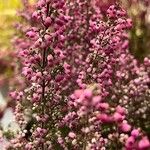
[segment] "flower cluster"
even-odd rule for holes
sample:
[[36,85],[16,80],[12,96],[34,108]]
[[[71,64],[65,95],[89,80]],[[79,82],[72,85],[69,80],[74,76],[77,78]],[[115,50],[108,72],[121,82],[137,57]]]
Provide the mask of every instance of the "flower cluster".
[[145,149],[150,147],[150,143],[147,137],[142,135],[144,134],[140,130],[140,128],[136,129],[131,126],[126,119],[127,110],[119,105],[115,107],[112,106],[108,103],[103,100],[101,96],[102,92],[99,85],[90,85],[87,89],[77,90],[70,96],[70,100],[68,101],[69,113],[64,117],[62,123],[61,121],[60,127],[67,128],[69,134],[63,135],[59,135],[58,141],[64,149],[70,145],[75,149],[80,149],[81,146],[84,149],[91,150],[108,149],[112,148],[117,149],[121,149],[123,146],[127,149]]
[[136,57],[142,61],[143,61],[144,57],[149,54],[149,50],[150,44],[149,40],[150,36],[149,28],[150,22],[150,1],[148,0],[127,0],[129,1],[123,0],[93,0],[93,5],[99,6],[102,12],[104,16],[105,15],[105,11],[109,8],[109,6],[115,3],[118,3],[127,10],[127,12],[132,19],[134,25],[131,31],[130,32],[130,50]]
[[[39,0],[36,5],[36,10],[28,18],[30,25],[24,27],[19,26],[25,33],[26,37],[15,39],[20,44],[15,47],[18,49],[18,55],[21,61],[22,74],[25,78],[23,90],[11,92],[10,95],[17,103],[15,111],[16,120],[20,126],[20,132],[11,142],[12,149],[18,149],[22,148],[28,150],[41,148],[42,150],[61,149],[93,150],[106,149],[146,149],[150,147],[149,139],[143,131],[150,120],[144,121],[144,126],[140,125],[142,119],[147,118],[148,114],[148,105],[150,105],[148,99],[150,94],[149,87],[150,80],[149,76],[150,58],[145,58],[144,64],[140,65],[128,51],[129,44],[127,31],[132,27],[132,23],[131,19],[127,18],[126,11],[117,4],[110,6],[103,16],[101,9],[94,4],[92,0],[58,0]],[[133,115],[138,116],[136,120],[132,118]]]

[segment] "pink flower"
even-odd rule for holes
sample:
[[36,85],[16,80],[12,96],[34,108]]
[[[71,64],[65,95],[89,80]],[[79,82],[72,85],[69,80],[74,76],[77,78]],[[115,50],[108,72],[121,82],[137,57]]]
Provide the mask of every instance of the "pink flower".
[[32,18],[36,20],[39,18],[39,14],[35,11],[34,13],[33,11]]
[[122,121],[124,119],[124,115],[123,117],[120,113],[115,112],[113,116],[113,119],[118,122]]
[[68,136],[71,138],[75,138],[76,136],[77,135],[73,132],[69,132]]
[[39,0],[37,4],[38,7],[44,7],[46,3],[45,4],[45,0]]
[[107,103],[102,103],[98,104],[99,108],[103,110],[107,110],[109,108],[109,104]]
[[52,21],[50,17],[48,17],[44,20],[45,22],[45,26],[49,27],[51,25]]
[[28,31],[26,34],[28,37],[33,38],[37,35],[36,34],[35,32],[31,30],[32,31]]
[[81,94],[82,96],[83,91],[81,90],[75,90],[74,94],[76,98],[80,98]]
[[58,82],[62,81],[64,77],[63,75],[58,75],[55,77],[55,81]]
[[101,121],[103,123],[107,123],[112,121],[112,118],[106,114],[99,114],[98,116],[97,114],[97,119]]
[[92,91],[93,90],[88,89],[84,90],[84,96],[87,98],[91,98],[92,96]]
[[132,148],[133,144],[134,144],[135,140],[131,135],[127,140],[125,146],[128,148]]
[[116,109],[116,113],[117,112],[123,115],[126,113],[125,108],[122,107],[118,105]]
[[33,146],[30,144],[26,144],[25,146],[25,150],[29,150],[33,149]]
[[140,150],[144,150],[148,148],[150,148],[150,142],[147,137],[144,137],[139,141],[138,146]]
[[124,132],[129,132],[131,130],[131,126],[130,125],[126,123],[122,123],[120,126],[120,129]]
[[131,135],[135,138],[137,138],[139,135],[139,130],[137,129],[133,129],[131,133]]
[[53,38],[49,35],[47,33],[44,37],[47,42],[50,43],[52,39]]
[[101,100],[101,96],[94,96],[92,99],[92,105],[97,105]]
[[127,27],[130,29],[132,27],[132,23],[133,24],[131,19],[127,19]]

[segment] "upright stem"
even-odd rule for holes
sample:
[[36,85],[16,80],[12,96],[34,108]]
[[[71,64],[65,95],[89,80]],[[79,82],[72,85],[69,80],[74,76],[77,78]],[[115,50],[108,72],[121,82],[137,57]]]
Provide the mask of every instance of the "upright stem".
[[[89,13],[90,9],[89,11],[90,3],[91,0],[87,0],[86,3],[86,24],[87,26],[86,31],[87,35],[89,31],[89,25],[90,17]],[[87,140],[88,140],[87,136],[88,136],[86,132],[84,135],[84,137],[83,150],[86,150],[87,144]],[[88,113],[86,116],[85,128],[88,127]],[[89,49],[89,45],[87,43],[87,49]],[[88,43],[89,43],[89,42],[88,41]]]
[[[42,112],[42,116],[44,116],[46,112],[45,111],[46,100],[45,95],[45,89],[46,85],[45,82],[46,82],[44,78],[44,73],[46,65],[46,61],[47,55],[46,57],[47,49],[48,48],[44,48],[42,55],[42,69],[41,67],[42,71],[41,70],[43,78],[42,81],[42,94],[41,98],[42,102],[42,109],[41,107]],[[49,2],[47,5],[47,10],[46,15],[49,16]],[[41,149],[44,150],[45,150],[44,142],[43,144],[42,142]],[[42,128],[45,128],[45,124],[42,120],[42,125],[41,123]],[[45,30],[46,32],[47,28],[45,25]]]
[[[45,96],[45,80],[43,77],[42,86],[42,98],[41,96],[42,102],[42,115],[46,114],[45,113],[45,109],[44,108],[46,103]],[[46,60],[45,62],[46,58],[46,47],[43,52],[42,65],[42,74],[43,76],[43,71],[44,71],[46,64]],[[44,128],[44,122],[42,122],[42,128]]]
[[[42,116],[46,115],[45,114],[45,106],[46,102],[45,95],[45,80],[43,76],[42,87],[42,94],[41,98],[42,102],[42,109],[41,107],[42,111]],[[46,47],[43,51],[42,62],[42,77],[44,74],[43,73],[46,65],[45,61],[46,63],[45,58],[46,60]],[[43,129],[44,127],[45,129],[45,123],[42,121],[41,125]],[[42,142],[41,149],[44,150],[45,150],[44,142],[43,144]]]

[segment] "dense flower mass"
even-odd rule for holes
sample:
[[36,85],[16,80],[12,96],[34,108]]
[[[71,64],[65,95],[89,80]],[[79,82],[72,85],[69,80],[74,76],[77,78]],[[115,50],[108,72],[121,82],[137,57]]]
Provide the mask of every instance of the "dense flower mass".
[[129,43],[128,36],[128,31],[132,26],[132,20],[128,18],[125,10],[118,4],[111,5],[107,10],[103,11],[91,0],[39,0],[36,5],[36,10],[32,9],[26,5],[26,11],[21,13],[23,17],[25,17],[29,24],[20,24],[16,25],[19,30],[21,30],[23,35],[14,39],[14,44],[17,51],[20,62],[21,73],[25,80],[23,80],[24,86],[10,93],[11,98],[16,102],[15,115],[16,120],[20,127],[19,133],[10,141],[10,148],[17,150],[21,149],[26,150],[36,149],[47,150],[56,150],[60,149],[69,150],[97,150],[112,149],[117,150],[122,149],[129,150],[136,149],[142,150],[150,148],[149,134],[147,130],[150,126],[149,111],[150,101],[149,103],[150,92],[149,88],[150,82],[150,59],[146,57],[143,64],[139,64],[137,60],[129,53],[128,48]]

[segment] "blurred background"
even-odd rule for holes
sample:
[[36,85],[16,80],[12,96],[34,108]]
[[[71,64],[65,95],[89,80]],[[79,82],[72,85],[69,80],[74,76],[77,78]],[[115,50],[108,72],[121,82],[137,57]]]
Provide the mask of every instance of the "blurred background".
[[[14,57],[15,50],[12,43],[13,38],[17,31],[16,28],[15,24],[20,21],[20,18],[18,14],[18,11],[22,10],[24,6],[24,2],[28,0],[0,0],[0,69],[0,88],[3,93],[4,96],[8,95],[7,94],[5,89],[4,91],[4,84],[6,89],[6,84],[10,79],[13,75],[14,71],[14,68],[12,63],[14,59],[13,55]],[[33,4],[34,0],[30,0],[29,3],[32,4]]]
[[[18,14],[18,11],[22,10],[24,7],[24,3],[28,0],[0,0],[0,119],[0,129],[4,130],[6,133],[7,134],[9,130],[14,130],[17,128],[17,124],[14,121],[14,117],[12,113],[12,108],[9,107],[9,105],[7,109],[8,101],[8,92],[10,89],[11,85],[16,77],[15,76],[15,70],[16,68],[14,66],[16,62],[14,53],[15,55],[15,50],[13,46],[12,41],[13,38],[16,33],[16,29],[15,24],[21,20]],[[32,5],[34,2],[34,0],[30,0],[29,3]],[[1,139],[2,134],[0,130],[0,137]],[[0,150],[3,149],[1,144],[0,146]],[[3,114],[3,111],[6,107],[5,113]],[[3,116],[1,119],[1,115],[3,115]]]

